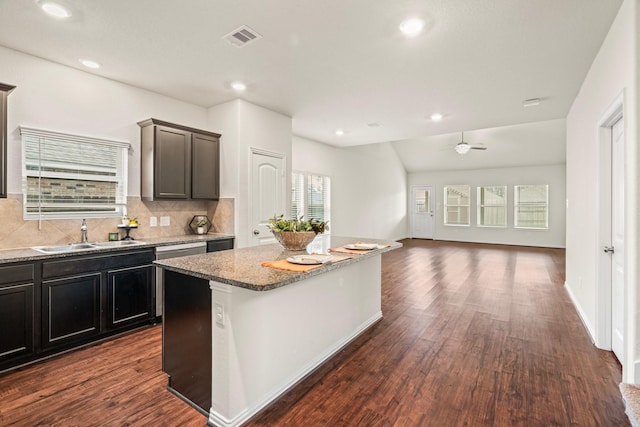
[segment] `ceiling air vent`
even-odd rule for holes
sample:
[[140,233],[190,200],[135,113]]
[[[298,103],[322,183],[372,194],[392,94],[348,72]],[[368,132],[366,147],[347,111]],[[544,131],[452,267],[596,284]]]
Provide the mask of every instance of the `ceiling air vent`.
[[224,40],[233,45],[239,48],[258,40],[263,37],[252,29],[246,26],[241,26],[223,37]]

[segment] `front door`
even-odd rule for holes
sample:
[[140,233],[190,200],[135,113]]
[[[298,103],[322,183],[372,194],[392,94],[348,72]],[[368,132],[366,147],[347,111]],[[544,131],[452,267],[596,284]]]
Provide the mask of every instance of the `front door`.
[[612,266],[611,270],[612,296],[611,323],[612,351],[624,367],[623,353],[624,345],[624,219],[624,122],[622,117],[612,127],[612,145],[611,206],[611,222]]
[[411,210],[411,223],[412,231],[411,238],[433,239],[434,235],[434,225],[433,186],[414,186],[411,191],[412,192],[411,201],[412,205]]
[[284,155],[255,150],[251,151],[251,205],[250,209],[251,215],[249,243],[252,246],[277,242],[267,227],[268,219],[275,215],[286,214],[285,197],[285,164]]

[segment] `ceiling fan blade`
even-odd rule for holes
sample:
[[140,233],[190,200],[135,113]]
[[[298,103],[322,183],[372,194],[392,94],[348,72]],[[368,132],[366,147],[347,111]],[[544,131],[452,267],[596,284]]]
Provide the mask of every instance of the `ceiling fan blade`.
[[477,150],[486,150],[487,148],[488,147],[480,146],[471,146],[470,149]]

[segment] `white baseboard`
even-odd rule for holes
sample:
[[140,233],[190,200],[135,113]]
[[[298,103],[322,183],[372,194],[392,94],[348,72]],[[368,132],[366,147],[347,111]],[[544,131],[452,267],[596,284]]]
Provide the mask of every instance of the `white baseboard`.
[[573,293],[569,284],[565,281],[564,287],[568,294],[581,320],[587,331],[590,336],[592,343],[596,344],[597,340],[596,339],[595,330],[589,321],[587,317],[577,299]]

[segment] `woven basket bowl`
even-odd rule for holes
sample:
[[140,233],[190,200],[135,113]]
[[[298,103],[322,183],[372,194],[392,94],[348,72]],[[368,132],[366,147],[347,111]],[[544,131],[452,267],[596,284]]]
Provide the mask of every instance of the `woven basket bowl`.
[[316,233],[312,231],[306,232],[296,232],[285,231],[281,232],[273,232],[276,239],[285,249],[294,251],[298,251],[305,250],[307,246],[312,242],[316,235]]

